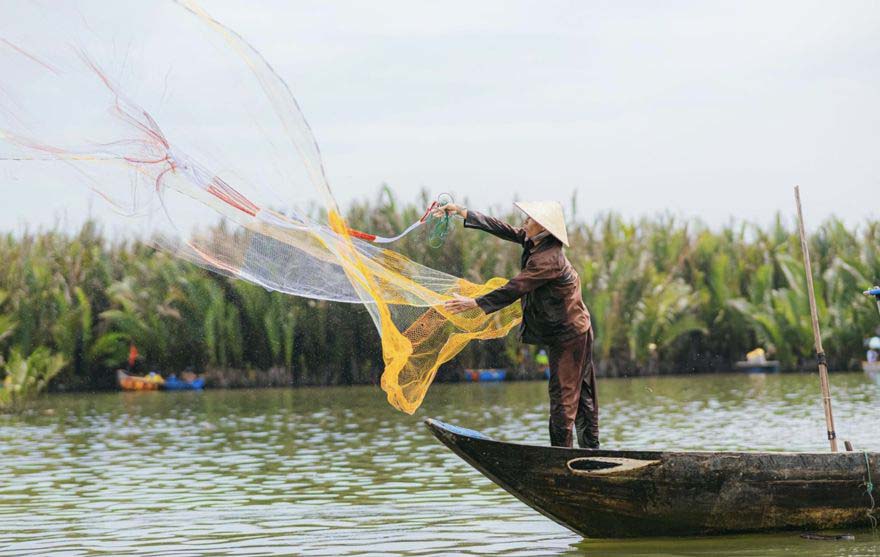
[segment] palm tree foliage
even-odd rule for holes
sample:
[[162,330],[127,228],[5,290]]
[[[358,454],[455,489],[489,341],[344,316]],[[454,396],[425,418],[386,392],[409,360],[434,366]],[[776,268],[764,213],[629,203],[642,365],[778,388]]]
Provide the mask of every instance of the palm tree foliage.
[[45,347],[39,347],[26,357],[16,348],[11,349],[8,361],[4,365],[5,376],[0,394],[0,410],[13,410],[21,408],[23,404],[46,388],[48,384],[63,368],[66,362],[60,354],[55,354]]
[[[216,368],[286,371],[296,384],[329,384],[375,382],[383,366],[377,334],[367,312],[358,305],[321,302],[282,295],[245,282],[215,275],[136,242],[107,240],[92,222],[72,236],[55,231],[6,235],[0,239],[0,255],[6,263],[0,269],[0,354],[20,368],[30,354],[37,368],[51,370],[63,361],[57,381],[70,388],[111,386],[114,368],[124,364],[130,342],[137,346],[146,367],[169,371]],[[768,227],[735,222],[716,228],[664,215],[632,221],[613,214],[603,214],[588,222],[570,222],[571,245],[567,253],[581,276],[584,299],[591,311],[596,334],[595,357],[603,374],[639,373],[649,368],[669,372],[725,368],[757,345],[774,350],[787,369],[805,367],[812,357],[812,336],[804,276],[795,226],[779,217]],[[865,339],[880,324],[874,304],[858,293],[880,278],[880,261],[875,248],[880,240],[880,221],[850,228],[831,218],[810,236],[823,338],[832,368],[843,369],[859,360]],[[517,247],[456,225],[442,249],[430,249],[422,232],[406,237],[394,247],[419,262],[474,281],[515,274],[520,266]],[[377,199],[354,203],[347,214],[352,227],[390,235],[420,217],[429,200],[424,192],[417,203],[401,203],[384,187]],[[452,366],[522,366],[525,354],[512,334],[507,339],[471,344]],[[522,218],[511,211],[487,211],[516,222]]]

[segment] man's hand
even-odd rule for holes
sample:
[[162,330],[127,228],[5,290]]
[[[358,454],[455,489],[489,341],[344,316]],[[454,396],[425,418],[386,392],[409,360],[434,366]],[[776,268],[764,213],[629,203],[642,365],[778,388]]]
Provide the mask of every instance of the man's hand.
[[452,203],[436,207],[432,213],[433,216],[439,218],[448,215],[457,215],[464,219],[467,219],[467,208],[453,204]]
[[479,307],[473,298],[465,297],[457,294],[453,294],[454,299],[446,301],[444,304],[444,308],[452,313],[459,313],[466,310]]

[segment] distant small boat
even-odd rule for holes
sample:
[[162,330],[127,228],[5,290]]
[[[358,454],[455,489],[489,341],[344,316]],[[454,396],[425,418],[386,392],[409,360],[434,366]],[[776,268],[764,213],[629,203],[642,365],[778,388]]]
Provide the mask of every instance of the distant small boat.
[[465,378],[467,381],[478,382],[494,382],[505,381],[507,372],[505,369],[478,369],[474,370],[470,369],[465,369]]
[[[862,368],[865,373],[880,384],[880,362],[875,361],[875,362],[862,361]],[[873,286],[872,288],[863,292],[863,294],[870,296],[874,296],[879,312],[880,310],[880,286]],[[872,345],[876,339],[876,336],[870,340],[872,350],[877,349]]]
[[874,362],[862,361],[862,367],[863,371],[869,374],[880,373],[880,362],[876,361]]
[[186,381],[178,378],[173,375],[166,378],[162,388],[165,390],[200,390],[204,389],[205,383],[204,379],[200,377],[190,381]]
[[749,373],[776,373],[780,371],[780,361],[771,360],[763,362],[741,361],[737,362],[734,365],[735,369]]
[[117,369],[117,378],[120,388],[127,391],[153,391],[157,390],[162,386],[163,380],[157,373],[154,377],[129,375],[123,369]]

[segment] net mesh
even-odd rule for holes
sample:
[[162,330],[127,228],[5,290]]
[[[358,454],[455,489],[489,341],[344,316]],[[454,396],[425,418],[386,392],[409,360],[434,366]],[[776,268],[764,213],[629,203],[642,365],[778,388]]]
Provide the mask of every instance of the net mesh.
[[[505,283],[496,277],[481,285],[423,266],[394,251],[374,245],[351,234],[331,192],[317,143],[287,84],[250,44],[191,2],[108,3],[104,2],[31,3],[3,0],[0,9],[9,16],[0,21],[0,158],[22,176],[66,186],[81,183],[97,192],[161,248],[207,269],[291,295],[366,305],[381,339],[385,369],[380,382],[392,406],[411,414],[419,407],[440,365],[457,355],[470,340],[504,337],[521,317],[517,304],[488,316],[478,309],[450,315],[441,305],[454,293],[477,297]],[[449,218],[427,221],[429,241],[440,244],[449,230]]]

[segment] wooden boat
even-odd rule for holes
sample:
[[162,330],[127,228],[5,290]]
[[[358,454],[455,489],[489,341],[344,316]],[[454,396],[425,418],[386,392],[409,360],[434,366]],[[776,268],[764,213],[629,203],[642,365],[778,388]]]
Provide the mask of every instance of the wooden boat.
[[506,378],[507,371],[504,369],[464,369],[464,376],[466,381],[479,382],[495,382],[504,381]]
[[771,360],[762,362],[754,362],[746,360],[744,361],[739,361],[734,364],[735,369],[749,373],[777,373],[780,369],[780,361]]
[[205,382],[203,378],[198,378],[191,381],[185,381],[172,376],[166,379],[162,387],[163,390],[204,390]]
[[867,476],[880,481],[880,453],[682,452],[590,450],[516,444],[497,441],[471,430],[428,419],[425,425],[445,445],[480,472],[532,508],[584,537],[613,538],[652,536],[706,535],[779,530],[813,530],[870,527],[869,510],[872,503],[866,489]]
[[147,377],[130,375],[121,369],[117,369],[117,377],[118,383],[121,389],[129,391],[149,391],[158,390],[162,384],[161,380],[160,382]]
[[876,361],[872,362],[862,361],[862,368],[864,372],[870,375],[873,374],[880,373],[880,362]]

